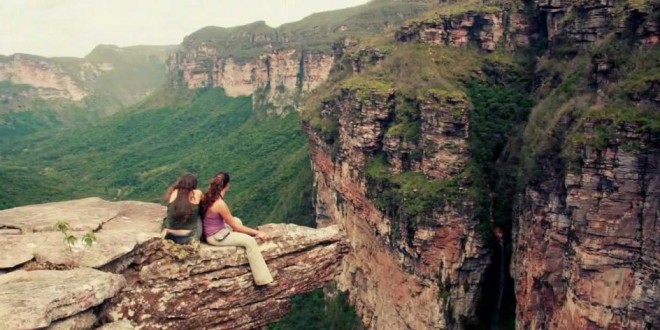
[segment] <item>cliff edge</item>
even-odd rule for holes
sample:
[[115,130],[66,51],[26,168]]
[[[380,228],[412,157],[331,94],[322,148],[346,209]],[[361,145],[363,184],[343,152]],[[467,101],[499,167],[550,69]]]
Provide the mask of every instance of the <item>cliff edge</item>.
[[[323,286],[333,278],[347,247],[337,227],[315,229],[289,224],[266,225],[259,228],[270,234],[273,239],[261,245],[263,254],[276,280],[275,285],[262,288],[255,287],[244,252],[237,248],[214,247],[203,244],[196,246],[179,246],[157,237],[165,207],[156,204],[130,201],[108,202],[96,197],[78,200],[27,206],[0,211],[0,251],[0,315],[8,328],[25,329],[49,327],[55,329],[88,329],[99,326],[128,328],[159,329],[188,328],[243,329],[259,328],[284,316],[290,308],[289,297]],[[75,236],[92,231],[98,240],[87,251],[74,245],[71,253],[53,225],[60,220],[68,221]],[[73,262],[80,267],[70,267]]]

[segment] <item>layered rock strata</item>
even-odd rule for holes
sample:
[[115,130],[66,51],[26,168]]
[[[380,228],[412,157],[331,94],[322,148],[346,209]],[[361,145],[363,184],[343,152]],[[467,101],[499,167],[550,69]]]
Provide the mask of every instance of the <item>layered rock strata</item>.
[[[2,320],[3,327],[10,329],[30,329],[48,327],[53,321],[73,316],[100,304],[117,293],[125,286],[126,282],[123,276],[86,268],[78,269],[58,271],[54,270],[22,271],[17,271],[0,276],[0,316]],[[77,320],[71,321],[61,321],[55,328],[69,328],[81,323]],[[89,318],[86,313],[82,318]]]
[[[26,91],[24,97],[31,96],[46,99],[60,98],[74,100],[74,101],[81,100],[89,93],[75,81],[75,78],[66,73],[60,66],[44,58],[24,55],[14,55],[0,60],[0,81],[7,81],[13,84],[22,85],[27,85],[34,88],[33,95],[28,95]],[[96,70],[90,65],[88,69]]]
[[559,36],[565,37],[580,48],[585,48],[602,37],[613,29],[615,16],[613,9],[615,2],[614,0],[595,0],[579,2],[567,0],[560,1],[550,0],[538,0],[534,2],[537,8],[540,12],[540,19],[544,20],[545,33],[550,41]]
[[[394,167],[401,162],[394,142],[388,140],[385,136],[392,119],[396,95],[394,91],[346,88],[325,103],[321,111],[322,116],[337,119],[338,137],[331,143],[312,127],[307,126],[316,188],[316,212],[320,223],[337,222],[346,232],[353,250],[345,257],[339,282],[340,288],[350,292],[350,298],[365,324],[372,329],[463,329],[474,317],[479,285],[488,262],[488,252],[484,249],[475,229],[476,222],[471,215],[472,205],[467,200],[435,209],[432,214],[422,220],[396,218],[384,213],[368,198],[371,188],[364,168],[376,153],[385,152]],[[429,124],[422,126],[420,144],[433,145],[416,166],[432,177],[440,178],[449,176],[465,165],[464,141],[467,137],[465,105],[461,100],[449,100],[430,94],[428,100],[422,103],[422,115]],[[430,165],[443,158],[447,163]]]
[[[641,136],[635,132],[636,127],[631,126],[616,132],[616,140],[621,141],[602,150],[587,147],[579,152],[585,156],[582,165],[566,170],[550,167],[526,189],[520,213],[517,218],[516,242],[512,270],[516,283],[517,314],[518,326],[524,329],[586,329],[590,328],[625,329],[650,329],[660,326],[660,318],[656,310],[660,303],[660,225],[659,216],[660,176],[660,147],[647,136]],[[648,147],[647,151],[626,150],[625,143],[642,143]]]
[[403,42],[416,41],[437,45],[456,47],[466,47],[473,42],[480,48],[487,51],[493,51],[502,45],[506,45],[509,48],[525,46],[530,42],[531,26],[523,14],[514,11],[507,13],[501,9],[493,9],[489,12],[481,11],[469,11],[457,14],[437,14],[432,18],[416,21],[399,29],[396,34],[396,39]]
[[[511,266],[518,306],[516,318],[518,327],[526,329],[652,329],[660,327],[657,309],[660,304],[660,224],[659,220],[660,172],[660,144],[656,128],[647,127],[632,116],[618,122],[610,118],[594,119],[586,115],[576,120],[575,115],[560,115],[555,141],[535,159],[538,169],[523,193],[519,211],[515,219],[513,261]],[[540,9],[560,15],[577,13],[581,15],[565,17],[561,25],[553,25],[548,21],[548,35],[555,38],[566,37],[578,48],[588,47],[608,36],[620,38],[631,46],[630,52],[644,51],[634,47],[650,47],[657,35],[651,27],[656,25],[658,4],[649,1],[643,9],[629,9],[618,16],[615,25],[612,20],[616,8],[613,1],[594,1],[589,4],[567,1],[539,2]],[[622,69],[615,63],[599,56],[591,58],[591,85],[598,89],[598,102],[613,106],[617,114],[623,117],[626,108],[615,103],[605,92],[622,83],[611,72]],[[657,89],[650,79],[644,93],[624,95],[638,116],[657,122]],[[598,144],[588,144],[574,138],[577,133],[587,138],[600,139]],[[588,99],[590,91],[584,91],[583,98]],[[621,26],[637,28],[622,31]],[[633,60],[637,54],[629,54]]]
[[312,90],[327,79],[334,60],[332,54],[301,52],[294,49],[269,52],[252,60],[244,61],[237,61],[230,57],[224,57],[220,55],[218,49],[203,43],[193,48],[178,52],[169,59],[168,66],[169,70],[172,74],[171,84],[176,87],[180,86],[191,89],[206,87],[217,87],[224,88],[228,96],[242,96],[251,95],[257,92],[261,93],[260,98],[255,97],[255,106],[273,106],[276,112],[281,113],[291,107],[297,109],[298,104],[295,102],[300,93],[306,93]]
[[[104,329],[129,329],[135,327],[146,329],[212,328],[223,329],[252,329],[259,328],[284,316],[290,307],[289,297],[321,287],[334,278],[347,247],[336,225],[319,230],[293,225],[279,224],[260,227],[273,238],[261,245],[262,252],[276,280],[275,284],[265,287],[255,287],[243,249],[196,245],[184,247],[158,237],[164,212],[164,206],[139,202],[107,202],[95,197],[81,200],[29,206],[0,211],[2,265],[0,279],[0,314],[11,328],[27,329],[50,326],[55,329],[72,328],[88,329],[93,325],[103,325]],[[67,220],[76,236],[93,231],[98,241],[84,253],[69,250],[53,226],[57,220]],[[83,267],[67,270],[73,263]]]
[[127,288],[110,301],[104,313],[108,320],[128,319],[146,329],[208,328],[219,329],[254,329],[262,327],[284,316],[290,308],[289,297],[313,290],[332,280],[336,274],[337,266],[346,250],[336,226],[318,230],[292,225],[267,225],[259,228],[275,238],[261,245],[262,252],[276,281],[272,286],[258,287],[254,285],[243,249],[203,246],[197,254],[181,262],[173,262],[167,251],[173,249],[167,241],[156,240],[133,251],[129,256],[103,268],[115,272],[119,271],[125,275],[128,281]]

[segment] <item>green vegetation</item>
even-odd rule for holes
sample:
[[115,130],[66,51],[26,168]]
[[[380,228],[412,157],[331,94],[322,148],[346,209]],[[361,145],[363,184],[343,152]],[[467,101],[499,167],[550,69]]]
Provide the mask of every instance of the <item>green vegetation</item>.
[[32,170],[26,167],[18,167],[2,165],[5,161],[0,160],[0,193],[0,209],[5,209],[17,206],[36,203],[35,201],[47,202],[52,201],[61,200],[69,183],[59,178],[54,178],[43,174],[49,170],[47,169],[41,172]]
[[[31,55],[20,55],[21,59],[37,61],[52,68],[54,72],[71,79],[74,84],[89,94],[80,101],[76,101],[60,98],[42,99],[37,97],[40,92],[30,85],[14,84],[8,81],[0,81],[0,140],[10,139],[17,140],[30,133],[57,128],[67,128],[87,125],[109,115],[119,111],[145,97],[166,81],[165,61],[170,52],[177,48],[173,46],[138,46],[121,48],[116,46],[103,45],[96,47],[86,58],[47,58]],[[9,61],[11,57],[1,57],[0,61]]]
[[461,192],[456,179],[435,180],[427,178],[424,174],[417,172],[405,172],[398,174],[391,174],[385,154],[379,154],[368,162],[365,168],[365,173],[367,177],[369,186],[367,197],[373,201],[377,207],[392,219],[392,231],[395,238],[401,237],[400,222],[404,222],[414,230],[418,225],[428,224],[434,210],[442,209],[446,203],[456,204],[460,202],[460,196]]
[[523,79],[521,74],[518,79],[501,84],[490,81],[473,81],[468,84],[468,93],[473,106],[470,116],[470,123],[469,148],[471,157],[468,169],[472,193],[478,200],[477,217],[480,221],[479,228],[483,237],[490,237],[493,231],[493,227],[509,230],[512,225],[512,209],[517,186],[516,181],[516,173],[518,161],[515,155],[519,151],[512,149],[520,145],[519,140],[528,115],[533,103],[528,93],[529,83]]
[[[610,37],[588,52],[577,55],[568,62],[561,63],[548,59],[542,60],[540,66],[544,74],[560,81],[534,109],[524,135],[524,148],[522,154],[524,160],[522,184],[531,178],[538,168],[538,159],[542,154],[546,157],[551,150],[560,150],[558,157],[570,167],[578,169],[582,158],[581,148],[590,147],[601,150],[617,145],[625,149],[641,150],[648,147],[647,143],[640,143],[660,134],[660,114],[654,104],[647,101],[653,99],[653,87],[660,75],[660,52],[656,47],[640,48]],[[624,127],[630,127],[643,138],[639,141],[630,141],[619,133]],[[599,94],[595,94],[594,85],[598,83],[596,79],[607,80]],[[596,65],[607,65],[607,70],[599,73],[600,78],[594,77],[591,73],[596,71]]]
[[[58,231],[63,234],[64,238],[63,242],[67,245],[68,250],[69,254],[69,267],[77,267],[84,256],[85,252],[96,242],[96,238],[94,232],[90,232],[86,233],[81,237],[79,238],[71,233],[72,230],[70,225],[68,222],[61,220],[56,223],[54,227]],[[80,250],[76,246],[80,240],[81,251],[73,251],[75,250]]]
[[[412,21],[416,22],[430,20],[434,20],[441,16],[451,16],[460,15],[468,12],[493,13],[499,12],[503,10],[502,6],[505,1],[481,0],[461,0],[452,2],[448,1],[439,5]],[[511,3],[515,1],[507,1]]]
[[292,329],[301,330],[359,330],[364,328],[361,323],[354,310],[348,303],[347,294],[344,292],[337,292],[333,297],[326,297],[322,288],[317,290],[301,295],[292,298],[292,307],[290,312],[281,320],[268,326],[269,330],[288,330]]
[[109,45],[99,45],[84,58],[93,63],[107,63],[111,66],[111,70],[104,70],[91,84],[87,83],[92,90],[92,94],[101,97],[105,96],[125,106],[130,105],[140,100],[165,82],[167,77],[165,63],[169,55],[179,47],[177,46],[144,46],[120,47]]
[[[251,225],[269,222],[293,222],[310,225],[313,221],[313,211],[310,204],[312,184],[306,140],[299,126],[298,116],[292,114],[284,118],[279,117],[260,119],[254,118],[249,97],[231,98],[218,89],[191,91],[163,90],[130,110],[103,120],[91,127],[45,134],[36,134],[26,140],[10,144],[0,144],[4,157],[0,165],[25,168],[24,173],[40,173],[48,180],[62,182],[57,191],[62,191],[56,198],[61,200],[93,195],[111,199],[132,199],[159,201],[166,188],[182,173],[191,172],[198,175],[202,189],[210,177],[220,170],[228,171],[232,176],[232,191],[227,197],[235,213]],[[1,195],[0,199],[34,203],[52,199],[44,196],[40,190],[23,185],[27,190],[13,191],[14,196]],[[173,103],[166,105],[162,102],[163,97]]]
[[344,88],[358,91],[358,96],[363,99],[373,94],[387,95],[392,88],[392,85],[383,79],[378,79],[370,77],[363,75],[355,75],[348,78],[341,83],[341,88]]
[[312,52],[331,52],[333,44],[343,37],[362,38],[382,34],[384,25],[398,26],[409,18],[415,17],[425,11],[430,6],[429,1],[415,0],[405,2],[390,0],[386,1],[373,1],[360,6],[313,14],[299,21],[285,24],[277,28],[269,27],[263,20],[242,26],[228,28],[214,27],[206,27],[191,34],[184,39],[183,46],[187,48],[203,44],[207,44],[217,48],[221,56],[230,56],[239,61],[251,60],[265,53],[268,48],[272,46],[276,49],[291,48]]

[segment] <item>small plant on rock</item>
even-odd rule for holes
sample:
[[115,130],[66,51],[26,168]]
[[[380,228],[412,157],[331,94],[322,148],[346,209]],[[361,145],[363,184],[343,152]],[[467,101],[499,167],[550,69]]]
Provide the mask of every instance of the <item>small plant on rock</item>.
[[72,230],[70,225],[67,221],[60,220],[55,225],[56,230],[62,233],[64,237],[63,241],[67,246],[69,252],[70,262],[70,266],[77,267],[84,256],[87,249],[91,248],[96,241],[96,238],[93,232],[89,232],[85,234],[80,238],[72,234]]

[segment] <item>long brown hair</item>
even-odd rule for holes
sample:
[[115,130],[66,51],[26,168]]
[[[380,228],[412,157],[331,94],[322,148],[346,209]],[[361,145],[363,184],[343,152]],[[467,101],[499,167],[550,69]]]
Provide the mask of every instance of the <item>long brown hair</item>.
[[206,212],[218,199],[222,197],[221,194],[222,190],[230,183],[230,177],[228,173],[224,172],[218,172],[210,181],[206,190],[203,195],[202,200],[200,207],[201,215],[204,216]]
[[177,190],[177,196],[174,201],[172,201],[174,209],[174,216],[182,218],[182,222],[186,222],[192,215],[195,205],[190,202],[191,195],[198,185],[198,179],[192,174],[186,173],[181,175],[173,185],[169,187],[165,197],[168,202],[174,190]]

